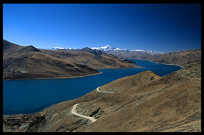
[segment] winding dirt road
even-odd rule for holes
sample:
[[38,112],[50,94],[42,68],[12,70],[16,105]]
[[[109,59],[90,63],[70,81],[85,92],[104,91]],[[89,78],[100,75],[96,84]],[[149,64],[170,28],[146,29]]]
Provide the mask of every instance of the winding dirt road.
[[78,104],[75,104],[72,109],[71,111],[72,113],[73,114],[77,116],[85,118],[91,120],[93,122],[97,121],[96,120],[94,117],[84,116],[86,115],[79,114],[76,112],[76,108]]
[[99,87],[98,86],[96,90],[99,92],[108,93],[113,93],[115,92],[109,91],[102,91],[98,88],[101,88]]
[[[85,118],[91,120],[93,122],[95,122],[97,120],[93,117],[91,117],[80,114],[76,112],[76,108],[78,105],[79,104],[75,104],[72,109],[71,112],[72,114],[77,116]],[[108,93],[113,93],[115,92],[109,91],[101,91],[99,86],[98,88],[97,86],[97,90],[96,88],[97,92]]]

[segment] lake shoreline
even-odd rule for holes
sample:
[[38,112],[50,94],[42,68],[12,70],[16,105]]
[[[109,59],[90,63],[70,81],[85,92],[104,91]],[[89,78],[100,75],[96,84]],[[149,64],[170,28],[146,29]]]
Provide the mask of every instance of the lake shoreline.
[[[60,77],[46,78],[36,78],[26,79],[28,78],[24,79],[17,79],[20,80],[33,80],[48,79],[46,80],[55,79],[70,79],[77,78],[81,78],[89,76],[93,76],[96,75],[101,74],[104,72],[101,72],[97,73],[91,74],[84,76],[69,77]],[[49,105],[43,109],[39,111],[31,113],[26,113],[12,114],[6,114],[4,115],[3,113],[3,117],[17,116],[28,115],[34,115],[39,113],[43,111],[44,109],[49,108],[56,104],[67,101],[68,101],[70,100],[66,100],[62,101],[52,104]],[[128,69],[126,68],[103,68],[106,69]],[[147,68],[144,66],[145,67],[140,66],[138,67],[143,68]],[[164,64],[162,65],[166,65],[168,64]],[[150,60],[145,60],[148,61]],[[157,62],[152,62],[155,63]],[[72,100],[74,99],[69,99]],[[144,61],[143,59],[142,61]],[[160,62],[159,64],[161,64]],[[175,66],[174,64],[173,66]],[[130,69],[132,69],[131,67]],[[7,81],[6,79],[5,81]]]
[[[101,72],[97,72],[99,73],[95,73],[82,76],[75,76],[65,77],[67,76],[61,77],[52,77],[38,78],[28,78],[14,79],[3,79],[3,81],[7,81],[18,80],[28,80],[43,79],[68,79],[79,78],[95,75],[103,73]],[[102,68],[105,69],[128,69],[126,68]],[[133,68],[146,68],[141,66],[135,65],[137,66]],[[101,69],[96,69],[99,70]]]
[[[174,66],[179,66],[181,69],[184,68],[182,65],[171,64],[161,63],[149,60],[138,59],[134,59],[134,60],[138,60],[147,61],[159,64],[169,65]],[[132,59],[131,57],[130,61]]]
[[46,79],[67,79],[80,78],[94,75],[101,74],[103,73],[101,72],[98,73],[90,74],[83,76],[75,76],[65,77],[67,76],[63,77],[53,77],[39,78],[29,78],[15,79],[3,79],[3,81],[7,81],[18,80],[33,80]]

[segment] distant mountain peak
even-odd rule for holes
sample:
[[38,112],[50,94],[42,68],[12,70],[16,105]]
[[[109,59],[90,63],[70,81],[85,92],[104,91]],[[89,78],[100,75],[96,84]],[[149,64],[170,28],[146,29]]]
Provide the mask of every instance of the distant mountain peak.
[[63,47],[65,48],[61,47],[53,47],[52,50],[69,50],[73,48],[67,47]]
[[100,55],[103,54],[103,51],[95,49],[91,49],[91,48],[86,47],[79,50],[81,51],[88,52],[96,55]]
[[145,51],[141,49],[137,49],[135,50],[130,50],[133,51]]
[[136,50],[131,50],[129,51],[138,52],[146,53],[153,54],[160,54],[164,52],[160,52],[151,50],[146,50],[138,49]]
[[107,46],[97,47],[92,47],[91,49],[95,50],[93,49],[98,50],[104,51],[113,50],[114,48],[109,45],[105,45]]

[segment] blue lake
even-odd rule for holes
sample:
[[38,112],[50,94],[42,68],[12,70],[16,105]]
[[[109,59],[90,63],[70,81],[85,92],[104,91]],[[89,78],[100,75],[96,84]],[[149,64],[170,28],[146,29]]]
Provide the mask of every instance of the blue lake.
[[143,71],[150,70],[161,76],[166,75],[176,70],[180,69],[182,68],[178,66],[159,64],[147,61],[136,60],[130,59],[136,62],[136,64],[146,68],[119,69],[100,69],[101,74],[84,77],[79,78],[65,79],[47,79],[25,80],[15,80],[3,81],[3,115],[24,114],[35,113],[47,107],[60,102],[77,98],[84,95],[100,86],[119,78],[131,75],[136,74]]

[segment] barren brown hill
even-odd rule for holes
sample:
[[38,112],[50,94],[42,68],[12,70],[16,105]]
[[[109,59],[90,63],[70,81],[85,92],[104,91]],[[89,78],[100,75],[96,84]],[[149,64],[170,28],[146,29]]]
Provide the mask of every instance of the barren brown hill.
[[50,55],[54,57],[65,59],[71,61],[69,62],[77,63],[88,66],[95,69],[106,68],[130,68],[137,67],[139,68],[141,66],[136,66],[132,61],[128,61],[124,59],[108,54],[105,53],[101,51],[93,51],[92,49],[88,48],[84,49],[72,50],[57,50],[53,51],[49,50],[40,50],[44,53]]
[[[12,131],[57,132],[167,132],[201,132],[201,64],[193,64],[190,66],[182,69],[165,76],[161,77],[150,71],[146,71],[135,75],[122,78],[119,79],[100,87],[100,91],[111,91],[115,93],[106,93],[95,90],[79,98],[69,101],[62,102],[33,115],[21,115],[4,117],[4,131]],[[95,117],[97,119],[94,123],[85,118],[73,115],[71,111],[76,103],[77,105],[76,111],[82,115]]]
[[200,63],[201,61],[201,50],[199,49],[191,49],[193,50],[183,51],[173,52],[167,53],[156,55],[155,55],[152,57],[148,58],[148,60],[149,60],[160,63],[165,64],[170,64],[177,65],[181,66],[186,67],[192,64],[193,63]]
[[72,77],[76,77],[89,75],[99,73],[98,68],[128,68],[139,67],[130,62],[104,53],[99,55],[88,53],[90,52],[79,51],[55,50],[57,51],[51,50],[46,50],[38,49],[32,46],[32,45],[24,47],[9,42],[3,39],[3,79],[14,79],[37,78],[51,78]]
[[157,62],[163,64],[170,64],[177,65],[181,66],[186,67],[193,63],[197,63],[201,62],[201,50],[199,49],[190,49],[192,50],[184,51],[173,52],[158,54],[153,54],[141,52],[131,51],[110,51],[107,53],[112,54],[118,57],[134,59],[147,60],[154,61],[152,62]]

